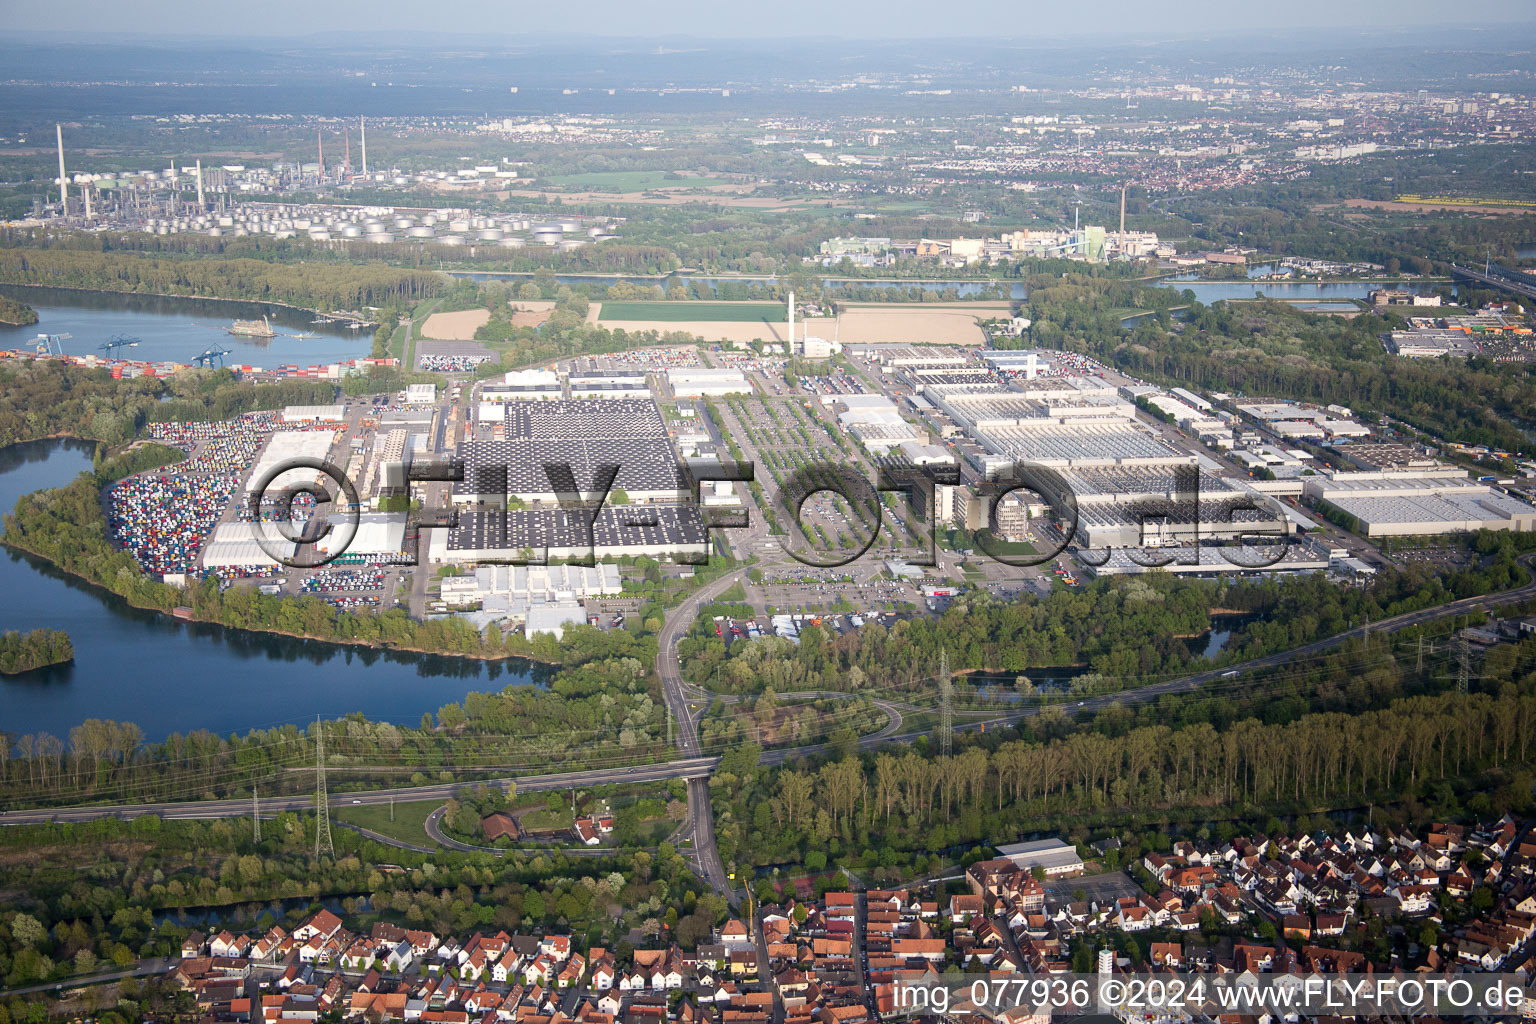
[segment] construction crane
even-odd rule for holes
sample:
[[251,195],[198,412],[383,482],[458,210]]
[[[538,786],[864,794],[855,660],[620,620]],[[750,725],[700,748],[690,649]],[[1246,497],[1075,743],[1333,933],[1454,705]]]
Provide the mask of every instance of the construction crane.
[[193,358],[194,365],[212,367],[216,360],[218,365],[222,366],[224,357],[234,351],[219,345],[213,345],[208,348]]
[[114,356],[118,349],[126,347],[135,347],[140,344],[141,339],[123,334],[118,334],[113,336],[99,346],[99,350],[105,352],[110,357]]
[[38,354],[56,355],[63,356],[62,341],[71,339],[72,335],[67,333],[53,334],[40,333],[34,340],[35,349]]

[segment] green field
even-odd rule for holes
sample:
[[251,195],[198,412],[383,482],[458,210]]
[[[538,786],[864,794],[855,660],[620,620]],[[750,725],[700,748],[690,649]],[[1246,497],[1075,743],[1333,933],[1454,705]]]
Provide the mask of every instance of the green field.
[[345,804],[346,797],[343,793],[340,798],[341,805],[334,808],[333,812],[337,820],[366,828],[385,836],[423,846],[435,845],[425,832],[425,821],[432,811],[443,805],[444,801],[438,800],[397,803],[394,808],[394,822],[390,821],[390,809],[387,805],[373,806],[352,806]]
[[756,302],[663,301],[603,301],[598,320],[618,321],[687,322],[785,322],[787,309],[780,304]]
[[693,177],[669,177],[665,171],[614,171],[555,176],[546,180],[558,187],[624,192],[630,192],[661,188],[680,189],[708,187],[725,183],[717,179]]

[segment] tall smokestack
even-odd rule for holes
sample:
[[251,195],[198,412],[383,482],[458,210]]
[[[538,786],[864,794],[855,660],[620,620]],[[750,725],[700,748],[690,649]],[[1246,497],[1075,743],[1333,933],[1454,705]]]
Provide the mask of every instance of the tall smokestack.
[[323,183],[324,175],[323,146],[323,141],[321,132],[317,130],[317,150],[318,172],[317,181]]
[[1119,226],[1120,244],[1123,251],[1124,244],[1126,204],[1126,186],[1122,184],[1122,189],[1120,205],[1120,224]]
[[196,162],[196,177],[197,199],[199,210],[201,212],[206,209],[205,202],[204,179],[201,171],[200,158]]
[[91,219],[93,215],[90,189],[89,184],[82,186],[82,193],[84,201],[84,214],[87,220]]
[[788,317],[788,354],[793,355],[794,351],[794,316],[795,308],[794,293],[791,288],[788,295],[787,305]]
[[64,151],[62,139],[62,124],[56,124],[56,129],[58,149],[59,177],[61,208],[63,214],[67,215],[68,211],[67,198],[67,183],[64,158]]
[[366,144],[366,118],[360,118],[361,146],[361,152],[362,174],[366,177],[368,173],[368,168]]

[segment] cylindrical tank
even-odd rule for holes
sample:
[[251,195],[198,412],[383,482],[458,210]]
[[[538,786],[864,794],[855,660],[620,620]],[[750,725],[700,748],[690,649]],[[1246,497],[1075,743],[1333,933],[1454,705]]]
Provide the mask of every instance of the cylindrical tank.
[[341,236],[345,238],[352,238],[361,237],[362,231],[356,224],[344,224],[341,229]]
[[408,228],[406,232],[408,237],[417,238],[429,238],[433,237],[434,233],[432,228],[428,226],[416,226]]
[[536,242],[547,245],[557,245],[563,237],[561,232],[555,229],[541,228],[533,231],[533,237]]
[[385,244],[394,242],[394,236],[391,232],[383,231],[375,231],[370,233],[365,237],[368,242]]
[[567,233],[574,233],[581,230],[581,226],[580,222],[572,219],[563,219],[558,224],[561,231]]
[[450,246],[458,246],[464,244],[464,240],[463,236],[450,234],[437,239],[439,244]]
[[504,233],[500,228],[488,227],[480,229],[477,233],[477,238],[480,240],[490,241],[499,240],[504,237]]
[[316,241],[328,241],[332,239],[332,234],[329,230],[321,229],[312,229],[309,233],[310,239]]
[[525,246],[526,242],[524,238],[513,236],[508,236],[501,239],[499,243],[501,247],[508,248],[520,248]]
[[449,230],[456,233],[462,233],[470,230],[470,221],[463,219],[454,219],[449,222]]

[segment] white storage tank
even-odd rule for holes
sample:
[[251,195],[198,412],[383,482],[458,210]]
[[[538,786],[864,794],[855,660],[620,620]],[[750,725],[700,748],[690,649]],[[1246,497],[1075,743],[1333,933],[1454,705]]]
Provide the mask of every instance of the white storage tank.
[[366,236],[366,240],[372,243],[388,244],[394,242],[394,236],[391,232],[383,231],[375,231],[370,233]]

